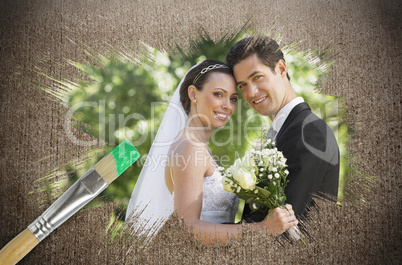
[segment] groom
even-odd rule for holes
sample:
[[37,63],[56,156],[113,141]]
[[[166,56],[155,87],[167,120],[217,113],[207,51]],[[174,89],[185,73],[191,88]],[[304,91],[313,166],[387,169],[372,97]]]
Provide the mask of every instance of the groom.
[[[226,62],[233,71],[237,85],[247,103],[260,114],[268,116],[271,120],[272,124],[268,131],[267,136],[275,141],[278,149],[287,159],[289,173],[287,186],[285,192],[287,199],[287,203],[291,204],[297,218],[304,218],[309,209],[314,206],[313,195],[318,195],[336,201],[338,191],[339,173],[339,149],[333,133],[326,123],[311,112],[309,105],[301,97],[297,97],[290,84],[290,78],[287,72],[287,67],[280,49],[276,41],[270,38],[261,36],[242,39],[231,48],[226,56]],[[248,222],[262,221],[267,213],[257,212],[252,213],[246,204],[243,214],[243,219]]]

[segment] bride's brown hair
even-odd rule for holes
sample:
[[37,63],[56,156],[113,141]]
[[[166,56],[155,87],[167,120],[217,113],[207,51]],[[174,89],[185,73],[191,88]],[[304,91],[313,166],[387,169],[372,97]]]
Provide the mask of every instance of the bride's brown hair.
[[[211,73],[218,72],[227,74],[233,76],[231,71],[227,65],[219,61],[215,60],[205,60],[190,70],[187,74],[180,88],[180,100],[185,111],[187,115],[190,113],[191,104],[191,100],[188,95],[188,86],[194,85],[200,92],[202,89],[204,84],[208,81],[208,77],[209,77]],[[203,69],[208,69],[208,67],[213,68],[210,70],[205,70]],[[218,68],[212,67],[218,64]],[[202,73],[203,70],[206,73]]]

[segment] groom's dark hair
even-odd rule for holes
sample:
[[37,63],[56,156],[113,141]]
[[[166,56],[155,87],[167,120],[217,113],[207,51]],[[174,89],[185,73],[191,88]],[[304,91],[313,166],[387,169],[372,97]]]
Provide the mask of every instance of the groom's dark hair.
[[[234,66],[250,56],[256,54],[261,63],[267,66],[274,72],[276,64],[279,60],[285,61],[284,58],[283,53],[279,47],[278,43],[273,39],[266,36],[254,36],[245,38],[237,42],[228,52],[226,56],[226,64],[233,70]],[[290,80],[288,73],[286,77]]]

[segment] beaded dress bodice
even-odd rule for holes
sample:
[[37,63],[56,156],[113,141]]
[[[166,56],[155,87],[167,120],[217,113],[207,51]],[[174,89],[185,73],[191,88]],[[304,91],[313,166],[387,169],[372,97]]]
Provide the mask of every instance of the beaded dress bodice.
[[[200,219],[206,221],[216,223],[228,223],[234,222],[235,217],[238,207],[238,199],[236,195],[232,193],[225,191],[222,184],[222,176],[218,169],[218,167],[215,162],[216,168],[211,176],[206,176],[203,180],[203,192],[202,207]],[[170,200],[173,206],[174,204],[174,191],[170,196]]]

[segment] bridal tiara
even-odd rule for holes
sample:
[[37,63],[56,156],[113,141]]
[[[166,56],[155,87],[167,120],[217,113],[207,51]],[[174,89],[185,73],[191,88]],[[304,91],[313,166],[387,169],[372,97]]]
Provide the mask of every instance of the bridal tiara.
[[229,69],[229,67],[223,64],[213,64],[215,65],[211,65],[202,69],[200,73],[194,78],[193,85],[195,85],[199,78],[204,74],[212,70],[216,69],[225,68]]

